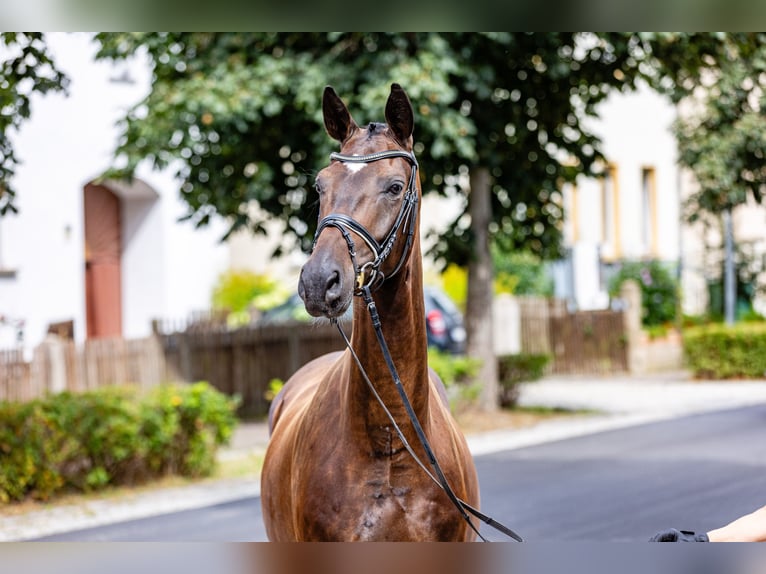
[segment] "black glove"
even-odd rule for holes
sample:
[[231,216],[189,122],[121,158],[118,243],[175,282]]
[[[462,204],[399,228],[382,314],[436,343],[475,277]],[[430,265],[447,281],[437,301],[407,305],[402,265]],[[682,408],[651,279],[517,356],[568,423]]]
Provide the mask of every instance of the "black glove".
[[670,528],[657,533],[648,541],[653,542],[710,542],[707,533],[697,534],[692,531],[680,530]]

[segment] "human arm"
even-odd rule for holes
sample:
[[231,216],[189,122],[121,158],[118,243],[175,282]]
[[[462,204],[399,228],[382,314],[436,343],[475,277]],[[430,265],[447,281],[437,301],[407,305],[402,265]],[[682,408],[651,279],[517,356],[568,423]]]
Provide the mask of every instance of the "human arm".
[[720,528],[708,532],[708,537],[711,542],[766,542],[766,504],[753,512],[743,516]]

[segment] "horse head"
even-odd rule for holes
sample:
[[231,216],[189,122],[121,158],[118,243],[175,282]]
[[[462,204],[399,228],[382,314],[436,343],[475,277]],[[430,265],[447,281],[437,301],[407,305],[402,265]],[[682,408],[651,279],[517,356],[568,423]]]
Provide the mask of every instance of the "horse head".
[[315,187],[319,195],[319,222],[311,256],[301,270],[298,291],[310,315],[337,318],[347,310],[354,294],[364,287],[376,287],[399,271],[408,258],[416,227],[419,186],[417,175],[417,163],[413,154],[413,110],[405,91],[397,84],[393,84],[385,108],[386,123],[371,123],[365,127],[359,127],[340,98],[330,86],[326,87],[323,96],[324,123],[328,134],[341,143],[340,153],[331,155],[331,163],[317,174]]

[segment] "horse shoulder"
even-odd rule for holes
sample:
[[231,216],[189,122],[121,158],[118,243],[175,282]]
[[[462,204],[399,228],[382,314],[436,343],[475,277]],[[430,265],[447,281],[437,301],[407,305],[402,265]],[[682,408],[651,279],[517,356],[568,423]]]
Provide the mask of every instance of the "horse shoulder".
[[449,401],[445,385],[438,374],[433,368],[429,367],[429,377],[431,382],[435,388],[438,394],[444,405],[449,409]]
[[307,363],[297,370],[288,380],[273,400],[269,410],[269,433],[273,433],[279,420],[283,417],[284,411],[307,402],[315,392],[322,377],[330,365],[334,364],[342,353],[340,351],[323,355]]

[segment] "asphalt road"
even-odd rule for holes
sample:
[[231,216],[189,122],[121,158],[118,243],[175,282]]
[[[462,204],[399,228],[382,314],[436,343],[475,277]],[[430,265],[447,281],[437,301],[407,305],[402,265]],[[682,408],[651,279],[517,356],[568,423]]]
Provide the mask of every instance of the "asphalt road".
[[[691,416],[476,457],[481,486],[483,511],[514,529],[528,541],[645,541],[656,531],[670,527],[708,531],[766,503],[766,405]],[[50,541],[266,541],[258,498],[248,498],[220,505],[41,538]],[[488,527],[481,530],[493,540],[506,539]]]

